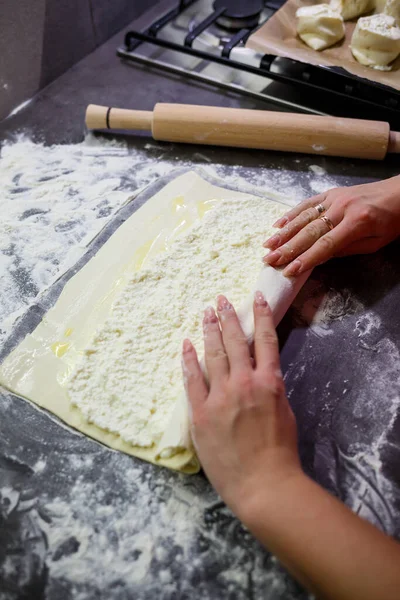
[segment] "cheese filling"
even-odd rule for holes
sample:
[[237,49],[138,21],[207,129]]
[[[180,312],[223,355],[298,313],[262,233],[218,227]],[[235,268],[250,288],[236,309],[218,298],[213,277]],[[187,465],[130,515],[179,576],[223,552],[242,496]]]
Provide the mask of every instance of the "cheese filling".
[[285,213],[286,207],[255,197],[249,197],[242,200],[227,200],[220,203],[173,243],[168,250],[154,258],[146,267],[131,275],[117,297],[106,321],[98,327],[91,341],[76,364],[66,384],[71,403],[79,408],[87,420],[103,429],[119,435],[134,446],[150,447],[158,443],[167,426],[177,399],[183,390],[181,366],[181,350],[183,338],[189,337],[202,355],[202,313],[207,306],[215,303],[215,297],[222,292],[238,307],[252,290],[260,270],[262,256],[266,253],[261,244],[267,239],[273,222]]

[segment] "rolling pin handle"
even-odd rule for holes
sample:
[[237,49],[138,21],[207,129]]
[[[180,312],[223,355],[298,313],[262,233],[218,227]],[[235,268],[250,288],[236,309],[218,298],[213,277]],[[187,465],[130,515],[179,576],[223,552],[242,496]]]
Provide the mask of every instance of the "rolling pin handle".
[[400,132],[397,132],[391,131],[389,136],[388,153],[400,153]]
[[110,129],[133,130],[138,130],[151,131],[153,123],[153,111],[141,111],[121,109],[110,107],[94,105],[88,105],[86,112],[86,117],[85,122],[88,129]]

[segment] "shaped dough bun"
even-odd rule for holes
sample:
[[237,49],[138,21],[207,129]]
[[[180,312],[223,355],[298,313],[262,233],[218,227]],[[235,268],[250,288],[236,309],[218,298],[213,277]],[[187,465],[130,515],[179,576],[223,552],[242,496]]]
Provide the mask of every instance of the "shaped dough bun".
[[400,0],[386,0],[386,2],[383,13],[394,18],[396,22],[397,25],[400,26]]
[[296,13],[297,21],[297,32],[300,38],[309,46],[315,50],[319,51],[331,46],[341,40],[345,34],[344,22],[340,14],[332,9],[327,3],[299,8]]
[[345,21],[353,19],[374,9],[375,7],[375,0],[331,0],[330,6],[335,11],[340,13],[342,17]]
[[396,59],[400,52],[400,28],[396,26],[395,18],[384,14],[377,14],[372,16],[359,19],[354,31],[350,47],[353,54],[357,61],[364,65],[383,70],[390,70],[389,64]]
[[384,12],[387,1],[388,0],[375,0],[375,12],[378,13],[382,13]]

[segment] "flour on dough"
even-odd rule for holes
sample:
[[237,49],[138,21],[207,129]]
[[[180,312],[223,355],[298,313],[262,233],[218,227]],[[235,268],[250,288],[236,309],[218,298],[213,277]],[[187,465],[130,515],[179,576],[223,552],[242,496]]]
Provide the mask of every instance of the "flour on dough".
[[383,11],[385,15],[391,16],[395,19],[397,26],[400,26],[400,0],[386,0],[385,6]]
[[390,64],[400,55],[400,28],[396,26],[396,22],[394,17],[384,14],[376,14],[369,17],[360,18],[357,23],[351,42],[351,51],[356,60],[362,64],[380,70],[391,70]]
[[331,0],[330,6],[335,10],[339,12],[342,16],[345,21],[353,19],[362,15],[374,9],[375,7],[375,0]]
[[116,299],[107,320],[100,325],[76,365],[66,384],[71,402],[79,408],[87,420],[101,428],[117,434],[125,441],[139,447],[150,447],[159,442],[169,422],[175,403],[182,393],[181,352],[182,339],[189,337],[202,355],[202,313],[206,306],[215,303],[216,294],[225,293],[236,306],[240,306],[253,289],[260,271],[261,259],[266,250],[261,247],[272,224],[284,211],[284,207],[256,197],[246,197],[238,200],[220,201],[217,210],[211,210],[186,233],[177,239],[167,251],[157,257],[147,267],[132,275]]

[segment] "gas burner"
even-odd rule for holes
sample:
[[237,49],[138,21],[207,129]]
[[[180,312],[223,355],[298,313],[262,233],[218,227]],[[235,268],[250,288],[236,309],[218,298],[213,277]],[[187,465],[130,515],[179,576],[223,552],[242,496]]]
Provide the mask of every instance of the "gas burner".
[[[118,57],[159,67],[166,70],[256,98],[278,104],[286,110],[316,114],[330,114],[348,117],[389,121],[394,130],[400,129],[400,91],[354,76],[340,68],[321,67],[253,50],[246,43],[259,26],[267,22],[287,0],[164,0],[156,5],[140,19],[142,29],[126,32],[124,46],[118,49]],[[165,5],[158,14],[158,4]]]
[[263,0],[215,0],[213,5],[214,11],[222,12],[221,16],[217,19],[217,24],[221,27],[230,30],[240,30],[246,28],[252,29],[258,26],[264,5]]

